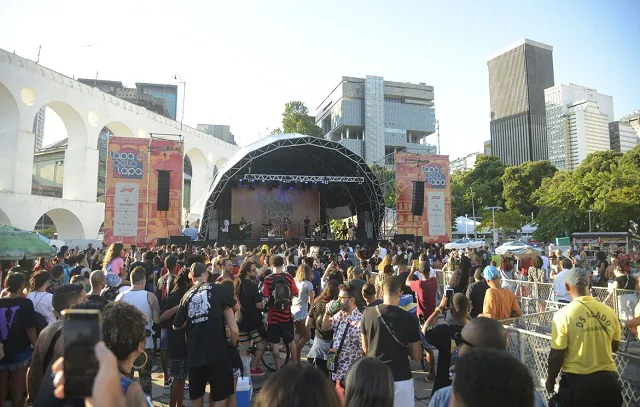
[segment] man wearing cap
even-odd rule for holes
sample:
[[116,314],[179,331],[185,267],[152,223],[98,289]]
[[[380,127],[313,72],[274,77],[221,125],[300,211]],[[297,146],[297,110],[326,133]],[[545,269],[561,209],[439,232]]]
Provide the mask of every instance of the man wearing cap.
[[611,353],[618,350],[621,334],[621,327],[615,312],[609,307],[589,296],[589,282],[585,269],[573,268],[566,273],[565,284],[572,301],[566,306],[555,313],[552,323],[551,346],[548,363],[548,376],[545,387],[549,393],[553,393],[558,373],[562,370],[558,393],[562,406],[621,406],[623,401],[615,362]]
[[367,305],[362,295],[362,288],[366,282],[363,278],[363,270],[360,266],[353,267],[353,278],[347,282],[354,287],[355,291],[355,303],[358,309],[363,312]]
[[502,288],[500,280],[500,273],[495,266],[489,266],[484,269],[483,275],[489,287],[485,294],[483,306],[482,316],[498,320],[502,320],[514,317],[519,317],[521,314],[520,307],[513,292],[507,288]]

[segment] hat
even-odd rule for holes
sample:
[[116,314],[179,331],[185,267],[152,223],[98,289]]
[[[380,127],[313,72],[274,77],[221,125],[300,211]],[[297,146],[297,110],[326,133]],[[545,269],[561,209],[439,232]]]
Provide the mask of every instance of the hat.
[[581,286],[589,286],[589,280],[587,274],[585,270],[581,268],[574,268],[570,269],[565,278],[566,283],[576,287]]
[[363,273],[363,269],[360,267],[357,266],[353,268],[353,273],[356,274],[361,274]]
[[495,266],[488,266],[484,268],[483,275],[485,279],[485,280],[489,281],[500,278],[500,274],[498,270]]

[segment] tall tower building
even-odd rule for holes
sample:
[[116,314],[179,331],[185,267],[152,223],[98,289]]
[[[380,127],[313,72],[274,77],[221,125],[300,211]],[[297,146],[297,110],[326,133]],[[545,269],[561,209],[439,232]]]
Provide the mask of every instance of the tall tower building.
[[544,89],[554,86],[554,81],[552,47],[529,39],[524,39],[506,50],[490,56],[487,63],[489,75],[491,120],[490,124],[491,142],[491,152],[507,165],[517,165],[525,162],[547,159],[546,113],[545,108]]
[[36,115],[34,122],[33,128],[33,132],[35,136],[34,151],[38,151],[42,149],[44,130],[45,121],[46,107],[42,107]]

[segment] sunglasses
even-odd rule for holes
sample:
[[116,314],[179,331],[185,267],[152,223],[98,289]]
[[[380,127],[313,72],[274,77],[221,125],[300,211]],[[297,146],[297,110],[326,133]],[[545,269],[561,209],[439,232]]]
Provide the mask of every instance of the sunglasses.
[[470,347],[475,347],[475,345],[474,345],[463,338],[461,332],[458,332],[453,335],[453,336],[456,346],[461,346],[461,344],[464,344]]

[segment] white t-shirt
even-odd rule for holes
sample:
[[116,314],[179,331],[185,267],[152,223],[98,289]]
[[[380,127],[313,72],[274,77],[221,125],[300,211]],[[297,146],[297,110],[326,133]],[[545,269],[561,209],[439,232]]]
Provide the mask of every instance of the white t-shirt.
[[556,275],[554,280],[553,287],[556,294],[556,300],[562,300],[570,302],[571,298],[566,288],[565,283],[566,276],[570,270],[567,269],[562,269],[562,271]]
[[291,312],[294,313],[304,310],[308,311],[309,291],[313,291],[313,287],[312,283],[306,280],[302,282],[296,280],[295,282],[299,292],[298,296],[294,296],[292,299]]
[[49,324],[50,324],[56,321],[56,318],[53,312],[52,300],[53,294],[46,292],[31,292],[27,294],[27,298],[31,300],[34,306],[34,310],[44,316]]
[[379,247],[381,248],[378,248],[379,256],[380,258],[384,258],[384,255],[385,257],[387,253],[387,249],[383,247]]

